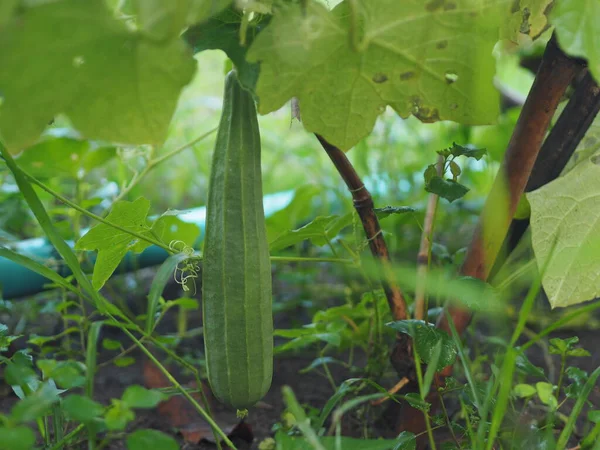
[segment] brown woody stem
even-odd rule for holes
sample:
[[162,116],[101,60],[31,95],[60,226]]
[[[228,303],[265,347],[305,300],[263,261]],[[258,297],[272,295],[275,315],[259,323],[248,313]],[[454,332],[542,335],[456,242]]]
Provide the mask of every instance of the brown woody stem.
[[[487,200],[461,270],[463,275],[486,280],[502,245],[520,198],[524,191],[551,120],[561,99],[580,67],[577,61],[566,56],[558,47],[553,36],[547,46],[542,61],[509,143],[503,162]],[[448,303],[446,307],[459,335],[463,333],[472,319],[472,310],[454,303]],[[437,326],[450,334],[450,329],[446,313],[441,313]],[[453,367],[448,367],[442,375],[448,375]]]
[[328,142],[320,135],[316,135],[319,141],[343,179],[352,195],[354,206],[363,225],[372,255],[379,261],[383,274],[381,282],[394,320],[404,320],[408,317],[406,301],[401,290],[395,280],[388,249],[380,227],[378,219],[374,210],[374,205],[371,195],[343,151]]

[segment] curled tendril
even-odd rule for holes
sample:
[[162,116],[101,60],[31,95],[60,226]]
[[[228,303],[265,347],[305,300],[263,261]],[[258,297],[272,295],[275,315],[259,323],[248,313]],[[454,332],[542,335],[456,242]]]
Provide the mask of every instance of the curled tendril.
[[195,279],[199,277],[200,269],[199,258],[194,257],[194,249],[178,239],[170,242],[169,247],[176,252],[181,253],[187,256],[186,258],[177,264],[174,273],[174,279],[176,283],[182,286],[182,288],[185,292],[189,292],[188,281],[191,281],[193,285],[193,294],[196,294],[196,288]]

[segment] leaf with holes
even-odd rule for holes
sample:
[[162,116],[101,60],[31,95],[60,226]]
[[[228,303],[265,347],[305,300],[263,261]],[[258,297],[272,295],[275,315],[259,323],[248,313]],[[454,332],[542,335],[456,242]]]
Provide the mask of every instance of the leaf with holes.
[[307,130],[321,134],[331,143],[346,151],[370,133],[379,114],[389,105],[403,117],[414,115],[424,122],[451,120],[466,124],[483,124],[495,122],[499,111],[499,97],[492,84],[496,65],[491,51],[498,39],[500,25],[509,13],[510,0],[407,0],[400,2],[396,0],[357,0],[353,9],[345,1],[331,11],[313,1],[304,8],[300,5],[288,5],[277,10],[269,26],[259,34],[248,52],[248,61],[261,63],[256,91],[259,98],[259,111],[264,114],[277,110],[293,97],[298,97],[304,124]]
[[519,0],[518,7],[516,11],[512,13],[502,30],[505,37],[516,43],[522,42],[522,35],[526,35],[532,38],[538,37],[549,25],[547,16],[553,3],[553,0]]
[[543,275],[543,285],[552,307],[562,307],[576,304],[596,298],[600,295],[600,208],[600,193],[596,187],[600,174],[600,166],[592,157],[574,167],[571,171],[564,176],[527,195],[531,208],[532,243],[538,267],[543,267],[547,264],[546,271]]
[[191,81],[195,71],[196,63],[184,42],[178,38],[156,43],[127,27],[124,21],[116,19],[102,0],[76,1],[63,0],[50,2],[35,2],[33,6],[23,8],[0,31],[2,70],[0,74],[0,90],[3,100],[0,109],[0,131],[8,147],[15,152],[35,142],[50,120],[60,113],[65,113],[76,128],[88,137],[132,144],[161,144],[164,140],[182,88]]

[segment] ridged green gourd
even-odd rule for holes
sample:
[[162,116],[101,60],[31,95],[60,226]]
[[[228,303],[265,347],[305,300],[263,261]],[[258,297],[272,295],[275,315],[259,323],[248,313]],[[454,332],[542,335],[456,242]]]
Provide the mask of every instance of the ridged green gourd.
[[226,77],[223,107],[213,156],[208,195],[202,278],[203,329],[209,382],[213,392],[220,401],[241,410],[251,407],[264,396],[271,386],[273,361],[272,279],[263,205],[261,170],[261,147],[256,108],[251,94],[240,86],[235,71],[231,71]]

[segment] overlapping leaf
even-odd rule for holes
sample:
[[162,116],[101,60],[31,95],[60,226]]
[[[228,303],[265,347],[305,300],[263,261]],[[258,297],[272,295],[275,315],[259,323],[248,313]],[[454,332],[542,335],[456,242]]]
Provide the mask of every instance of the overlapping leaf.
[[597,81],[600,81],[600,38],[600,4],[597,0],[561,0],[556,1],[551,13],[551,22],[555,27],[560,47],[569,55],[586,58],[591,72]]
[[270,25],[259,34],[248,53],[248,60],[262,63],[256,90],[259,98],[259,111],[264,114],[280,108],[286,101],[295,96],[299,99],[304,125],[310,131],[320,134],[346,151],[370,132],[378,116],[388,104],[404,118],[412,114],[424,121],[451,120],[466,124],[482,124],[495,122],[498,111],[498,95],[492,84],[495,67],[492,49],[498,38],[498,23],[507,17],[509,2],[486,0],[410,0],[399,2],[395,0],[370,1],[358,0],[354,10],[345,1],[332,11],[310,1],[304,11],[300,5],[289,5],[278,10]]
[[553,307],[574,305],[600,296],[600,217],[600,193],[597,188],[597,182],[600,177],[600,165],[597,157],[591,157],[577,165],[566,175],[527,195],[531,208],[532,244],[539,267],[547,266],[546,271],[543,275],[543,285]]

